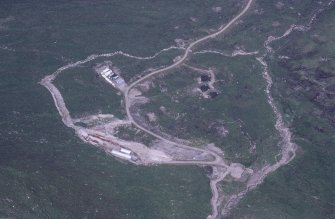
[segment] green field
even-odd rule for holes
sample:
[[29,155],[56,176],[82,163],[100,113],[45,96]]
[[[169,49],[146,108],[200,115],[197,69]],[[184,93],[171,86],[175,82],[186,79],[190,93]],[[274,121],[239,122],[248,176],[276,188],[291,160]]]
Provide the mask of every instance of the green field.
[[[335,30],[333,22],[334,18],[334,7],[319,15],[309,31],[303,32],[294,32],[288,37],[274,43],[275,55],[269,59],[271,66],[271,71],[275,84],[274,95],[294,136],[294,140],[299,146],[297,157],[288,165],[271,174],[259,188],[248,195],[233,212],[230,218],[240,218],[246,214],[250,218],[334,218],[335,195],[333,185],[335,178],[334,170],[335,166],[333,159],[335,153],[334,146],[334,95],[331,90],[334,85],[334,78],[335,65],[333,52],[335,40],[334,36]],[[279,59],[280,56],[288,56],[290,59]]]

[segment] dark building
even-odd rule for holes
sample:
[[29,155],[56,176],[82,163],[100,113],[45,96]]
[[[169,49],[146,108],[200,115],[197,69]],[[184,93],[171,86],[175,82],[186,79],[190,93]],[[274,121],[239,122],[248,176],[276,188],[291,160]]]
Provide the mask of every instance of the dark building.
[[201,81],[203,82],[207,82],[211,80],[211,77],[207,75],[201,75]]
[[201,85],[200,88],[202,92],[207,92],[205,91],[209,90],[209,86],[207,85]]

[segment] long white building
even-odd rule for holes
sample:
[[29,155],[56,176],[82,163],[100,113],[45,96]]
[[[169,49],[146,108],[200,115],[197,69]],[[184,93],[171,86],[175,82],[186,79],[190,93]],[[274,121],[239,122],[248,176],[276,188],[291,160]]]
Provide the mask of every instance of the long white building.
[[120,148],[122,149],[120,150],[122,153],[130,155],[132,151],[124,148]]
[[131,156],[130,154],[126,154],[116,150],[112,150],[111,154],[122,159],[131,160]]

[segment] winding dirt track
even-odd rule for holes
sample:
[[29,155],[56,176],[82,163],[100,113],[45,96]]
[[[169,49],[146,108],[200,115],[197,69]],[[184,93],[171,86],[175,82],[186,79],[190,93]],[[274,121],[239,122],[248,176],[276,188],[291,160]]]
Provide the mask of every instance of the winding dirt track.
[[186,59],[192,52],[192,48],[204,41],[208,40],[208,39],[217,37],[218,35],[222,34],[230,27],[240,18],[247,12],[251,5],[253,1],[254,0],[249,0],[247,4],[241,12],[222,28],[216,32],[212,34],[208,35],[193,42],[187,47],[181,59],[171,65],[161,69],[152,72],[129,85],[125,92],[125,97],[126,101],[128,98],[128,94],[131,89],[139,83],[159,73],[161,73],[165,71],[170,70],[174,68],[183,63]]
[[[167,142],[171,144],[177,145],[184,148],[190,149],[190,148],[194,150],[196,148],[190,146],[177,143],[171,141],[147,129],[136,122],[131,114],[130,110],[131,102],[129,96],[129,91],[133,88],[138,84],[149,78],[158,74],[172,69],[178,66],[184,62],[189,56],[192,52],[192,48],[201,43],[209,39],[214,38],[221,34],[222,34],[247,12],[251,5],[254,0],[249,0],[243,10],[228,23],[222,28],[216,32],[212,34],[208,35],[193,42],[187,47],[183,56],[178,61],[167,67],[154,71],[143,77],[134,82],[127,87],[124,93],[125,107],[128,118],[136,127],[149,134],[157,138]],[[218,166],[224,166],[229,167],[226,165],[222,165],[223,161],[216,153],[201,149],[196,149],[203,152],[209,153],[216,158],[215,163],[222,164]]]
[[[140,83],[151,77],[163,72],[173,69],[181,64],[190,56],[192,52],[192,48],[205,41],[209,39],[214,38],[221,34],[222,34],[247,12],[254,0],[248,0],[248,2],[242,11],[221,29],[214,33],[199,39],[193,42],[187,47],[183,56],[177,61],[171,65],[167,67],[154,71],[134,82],[128,86],[124,93],[125,106],[127,115],[129,120],[138,128],[147,133],[157,138],[183,148],[192,148],[194,151],[194,147],[173,142],[147,129],[136,122],[132,116],[130,111],[131,103],[129,96],[130,90]],[[217,184],[227,175],[229,171],[226,172],[226,173],[219,177],[215,180],[211,180],[210,186],[212,191],[213,195],[211,202],[212,208],[212,215],[208,215],[208,219],[216,219],[219,215],[218,207],[219,195]],[[209,153],[215,157],[215,161],[212,162],[212,164],[221,165],[227,168],[228,167],[220,156],[213,152],[206,150],[200,149],[196,149]],[[180,161],[179,164],[191,164],[188,162]],[[198,161],[193,164],[200,164]]]

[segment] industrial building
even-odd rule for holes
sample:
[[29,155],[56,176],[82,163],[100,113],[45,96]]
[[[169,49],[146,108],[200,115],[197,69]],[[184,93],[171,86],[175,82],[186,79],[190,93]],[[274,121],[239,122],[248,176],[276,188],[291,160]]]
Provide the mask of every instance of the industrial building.
[[126,84],[123,78],[118,74],[111,69],[109,65],[97,65],[99,66],[95,67],[96,72],[104,78],[107,82],[111,84],[115,87],[122,90],[126,85]]

